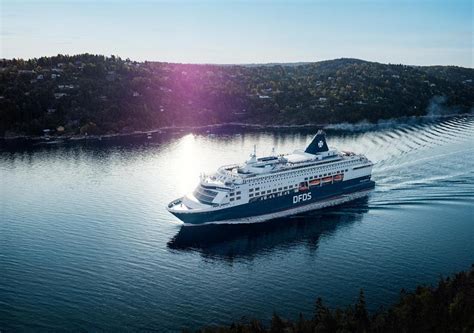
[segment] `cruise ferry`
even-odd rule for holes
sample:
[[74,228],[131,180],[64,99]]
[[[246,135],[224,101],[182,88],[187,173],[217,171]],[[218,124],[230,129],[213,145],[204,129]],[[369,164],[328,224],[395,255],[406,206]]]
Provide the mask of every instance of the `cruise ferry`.
[[323,131],[318,131],[310,144],[303,150],[296,150],[290,154],[257,157],[255,149],[245,163],[222,166],[213,174],[201,176],[200,183],[193,192],[171,202],[167,207],[168,211],[188,225],[196,225],[212,223],[247,223],[260,222],[302,213],[313,210],[344,203],[367,195],[376,183],[370,179],[373,163],[364,156],[345,151],[340,152],[329,148]]

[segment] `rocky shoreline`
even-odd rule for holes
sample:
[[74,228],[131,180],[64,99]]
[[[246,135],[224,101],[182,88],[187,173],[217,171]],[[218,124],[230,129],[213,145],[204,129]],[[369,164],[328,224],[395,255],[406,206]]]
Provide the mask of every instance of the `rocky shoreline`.
[[140,135],[147,135],[160,134],[164,132],[171,131],[201,130],[228,127],[237,127],[253,129],[287,129],[310,128],[321,128],[327,125],[322,124],[313,124],[291,125],[266,125],[230,122],[231,123],[225,123],[208,125],[194,126],[167,126],[145,131],[137,131],[122,133],[87,135],[70,134],[56,135],[45,135],[37,136],[21,135],[7,136],[0,139],[6,141],[20,140],[35,141],[66,140],[70,141],[91,140],[101,140],[105,138],[124,137]]

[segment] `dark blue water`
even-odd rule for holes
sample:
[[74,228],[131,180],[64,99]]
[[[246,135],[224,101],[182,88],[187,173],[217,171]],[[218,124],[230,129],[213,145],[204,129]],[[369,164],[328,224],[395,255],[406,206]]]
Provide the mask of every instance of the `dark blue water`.
[[332,306],[344,306],[356,300],[360,288],[364,288],[370,310],[394,302],[401,288],[411,289],[420,283],[434,283],[439,278],[470,267],[474,260],[474,117],[457,117],[449,119],[403,123],[367,128],[334,127],[327,130],[330,146],[364,153],[376,163],[373,176],[378,185],[369,197],[346,205],[292,218],[254,225],[184,228],[163,208],[167,203],[193,188],[201,171],[211,171],[220,165],[245,160],[256,143],[261,154],[269,153],[274,146],[278,152],[289,152],[310,142],[312,131],[222,131],[214,135],[184,132],[155,134],[153,139],[125,138],[105,142],[46,145],[23,148],[3,148],[0,155],[0,330],[119,330],[177,330],[238,320],[244,316],[268,319],[274,311],[286,317],[296,317],[299,312],[309,314],[317,297],[321,297]]

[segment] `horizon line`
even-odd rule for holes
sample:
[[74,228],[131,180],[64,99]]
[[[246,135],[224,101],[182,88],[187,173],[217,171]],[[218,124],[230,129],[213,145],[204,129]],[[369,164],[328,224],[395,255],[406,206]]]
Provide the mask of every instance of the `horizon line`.
[[261,66],[284,65],[295,65],[293,66],[311,64],[329,61],[342,60],[353,60],[370,63],[375,63],[385,65],[400,65],[412,67],[454,67],[470,69],[474,69],[474,66],[468,67],[451,64],[450,65],[434,64],[430,64],[418,65],[402,63],[383,62],[372,60],[368,60],[360,58],[348,57],[341,57],[310,61],[295,61],[281,62],[277,61],[267,62],[258,62],[226,63],[196,62],[179,62],[159,60],[134,60],[128,57],[123,57],[119,55],[113,54],[108,55],[96,53],[92,53],[84,52],[85,53],[69,54],[65,54],[59,53],[55,55],[48,55],[30,58],[17,57],[9,58],[0,58],[1,61],[6,61],[21,60],[28,61],[41,58],[51,58],[61,56],[67,56],[72,57],[84,55],[102,56],[110,59],[113,56],[124,60],[128,59],[133,62],[144,63],[146,62],[163,63],[185,65],[199,65],[206,66],[204,65],[217,66]]

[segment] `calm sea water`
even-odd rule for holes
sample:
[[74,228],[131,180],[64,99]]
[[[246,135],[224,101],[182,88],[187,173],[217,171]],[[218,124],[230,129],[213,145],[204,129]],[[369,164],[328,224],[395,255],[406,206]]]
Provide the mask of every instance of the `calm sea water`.
[[0,330],[148,330],[166,331],[229,323],[242,317],[268,319],[274,311],[285,317],[296,317],[300,311],[309,316],[315,300],[321,296],[330,306],[344,306],[356,300],[360,288],[364,289],[370,310],[393,303],[401,288],[411,289],[420,283],[435,283],[439,277],[469,268],[474,261],[474,117],[457,117],[449,119],[403,123],[364,128],[336,127],[327,130],[329,145],[365,154],[376,163],[373,174],[377,186],[368,198],[338,207],[296,217],[255,225],[195,227],[183,227],[164,208],[167,203],[195,187],[200,171],[211,171],[222,164],[244,161],[257,143],[258,153],[287,152],[307,145],[315,131],[251,131],[234,128],[211,133],[156,133],[151,140],[135,137],[90,143],[39,145],[32,147],[3,148],[0,155]]

